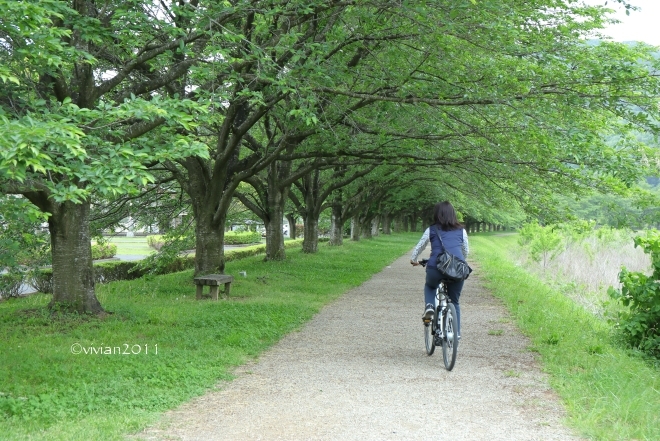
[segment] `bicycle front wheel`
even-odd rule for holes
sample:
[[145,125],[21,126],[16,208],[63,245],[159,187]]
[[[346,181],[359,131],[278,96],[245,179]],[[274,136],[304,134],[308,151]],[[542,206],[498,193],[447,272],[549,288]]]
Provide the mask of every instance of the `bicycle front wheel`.
[[456,361],[458,341],[457,316],[455,307],[452,303],[448,303],[446,312],[443,317],[443,330],[444,332],[442,344],[443,356],[445,367],[448,371],[452,370]]
[[431,356],[434,352],[435,348],[435,339],[434,335],[435,325],[434,327],[435,320],[428,323],[424,323],[424,332],[426,348],[427,355]]

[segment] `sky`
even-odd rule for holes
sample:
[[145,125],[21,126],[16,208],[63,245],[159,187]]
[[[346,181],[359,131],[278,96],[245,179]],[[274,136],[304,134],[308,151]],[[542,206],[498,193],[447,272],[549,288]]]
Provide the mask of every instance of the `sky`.
[[[603,31],[603,34],[610,36],[616,41],[642,41],[649,44],[660,46],[660,0],[628,0],[631,5],[639,7],[639,11],[631,11],[629,17],[625,13],[625,8],[619,5],[619,3],[613,0],[609,0],[606,7],[617,10],[613,17],[621,21],[621,23],[615,25],[611,25]],[[607,0],[584,0],[586,4],[595,5],[604,5]]]

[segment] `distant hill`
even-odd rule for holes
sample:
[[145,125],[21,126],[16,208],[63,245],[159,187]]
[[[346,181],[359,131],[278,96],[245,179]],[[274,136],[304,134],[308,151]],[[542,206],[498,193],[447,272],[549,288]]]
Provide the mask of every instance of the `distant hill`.
[[[596,46],[602,42],[604,40],[596,39],[588,39],[590,40],[585,40],[585,43],[590,46]],[[624,41],[620,43],[630,46],[633,46],[640,43],[644,43],[645,42],[637,41]],[[656,52],[656,58],[660,58],[660,46],[658,52]],[[605,40],[609,42],[614,42],[611,40]]]

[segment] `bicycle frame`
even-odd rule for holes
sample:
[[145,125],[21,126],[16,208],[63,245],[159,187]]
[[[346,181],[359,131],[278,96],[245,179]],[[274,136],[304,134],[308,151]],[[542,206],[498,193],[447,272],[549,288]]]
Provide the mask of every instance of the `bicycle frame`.
[[441,281],[436,291],[435,302],[435,309],[436,311],[434,319],[436,322],[437,333],[436,337],[442,339],[444,338],[445,333],[443,328],[444,324],[442,319],[446,313],[447,308],[447,304],[451,301],[446,293],[447,289],[444,281]]

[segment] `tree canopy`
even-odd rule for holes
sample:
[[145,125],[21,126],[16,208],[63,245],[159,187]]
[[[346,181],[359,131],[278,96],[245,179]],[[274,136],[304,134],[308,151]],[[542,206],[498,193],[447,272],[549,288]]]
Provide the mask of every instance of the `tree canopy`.
[[224,270],[223,237],[227,213],[235,197],[254,207],[269,229],[269,257],[283,258],[281,223],[289,198],[305,220],[306,251],[315,252],[318,217],[327,208],[342,225],[349,217],[368,223],[435,196],[450,199],[464,215],[479,220],[506,220],[555,207],[556,195],[580,195],[594,190],[623,193],[645,176],[658,175],[658,153],[638,132],[658,133],[659,61],[654,47],[592,41],[607,20],[606,9],[567,0],[475,0],[346,2],[342,1],[163,1],[0,0],[0,192],[22,195],[48,215],[53,256],[54,303],[77,311],[97,312],[102,309],[94,295],[89,238],[91,201],[150,195],[161,185],[184,193],[194,216],[196,235],[196,274]]

